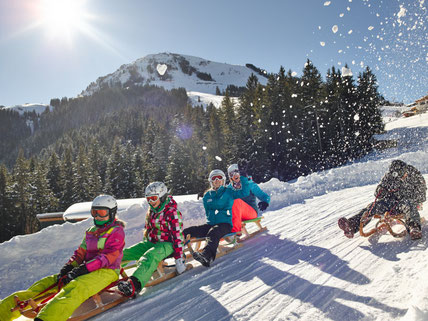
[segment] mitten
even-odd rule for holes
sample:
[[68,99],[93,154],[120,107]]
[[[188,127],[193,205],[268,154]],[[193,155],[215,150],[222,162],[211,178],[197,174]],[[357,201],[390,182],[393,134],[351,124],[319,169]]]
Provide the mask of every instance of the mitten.
[[262,211],[266,210],[269,205],[267,202],[262,201],[258,203],[258,207],[260,211]]
[[69,272],[68,272],[63,280],[63,284],[65,285],[72,281],[73,280],[82,275],[89,273],[85,264],[81,264],[80,266],[74,268]]
[[58,280],[64,276],[69,272],[72,270],[73,270],[74,266],[70,264],[68,264],[68,263],[64,265],[61,269],[59,274],[58,275]]

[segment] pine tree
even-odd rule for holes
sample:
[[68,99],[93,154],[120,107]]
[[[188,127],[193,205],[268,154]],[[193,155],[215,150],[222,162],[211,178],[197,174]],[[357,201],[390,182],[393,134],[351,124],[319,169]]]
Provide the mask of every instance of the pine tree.
[[48,168],[46,175],[47,181],[48,179],[49,189],[52,191],[54,196],[58,199],[60,198],[62,193],[61,178],[61,167],[59,159],[56,153],[54,152],[50,154]]
[[74,164],[74,174],[72,182],[73,188],[73,202],[75,203],[89,201],[93,198],[92,197],[90,191],[91,190],[90,177],[90,168],[89,161],[83,146],[80,146],[78,155]]
[[220,116],[222,132],[222,136],[224,137],[224,145],[223,150],[224,164],[229,164],[238,162],[237,133],[237,129],[238,127],[235,112],[235,106],[227,91],[226,94],[221,104],[220,111]]
[[371,148],[372,138],[374,134],[381,133],[384,128],[381,112],[379,108],[381,99],[378,89],[376,77],[368,67],[367,67],[365,71],[359,75],[358,80],[357,92],[358,98],[358,106],[356,123],[357,137],[357,143],[361,152],[360,156],[361,156],[369,152]]
[[[57,211],[58,205],[58,199],[54,195],[54,194],[49,187],[49,183],[47,177],[47,171],[44,167],[42,163],[37,163],[34,171],[32,177],[33,181],[31,185],[33,187],[31,195],[32,205],[32,210],[34,214],[39,214]],[[37,220],[33,220],[33,232],[39,230],[40,226]]]
[[0,222],[1,220],[0,229],[0,242],[8,240],[15,235],[19,233],[19,226],[18,221],[14,214],[15,214],[12,210],[12,205],[10,201],[10,182],[11,178],[9,173],[6,167],[2,164],[0,164]]
[[252,160],[256,151],[254,136],[255,124],[256,120],[254,108],[254,104],[259,97],[257,95],[257,91],[260,86],[258,79],[254,74],[251,74],[247,82],[245,91],[240,98],[240,101],[237,107],[237,128],[238,133],[237,140],[237,146],[239,146],[238,159],[244,158],[250,161]]
[[29,161],[24,158],[22,149],[19,153],[16,163],[13,169],[13,181],[11,191],[11,202],[14,206],[13,213],[19,222],[20,224],[16,234],[27,234],[33,232],[34,222],[35,219],[31,204],[31,175]]
[[224,139],[223,134],[221,129],[221,125],[220,116],[218,111],[211,103],[207,108],[207,114],[209,118],[209,130],[207,134],[207,144],[208,164],[208,168],[213,169],[224,169],[226,165],[223,160],[224,144]]
[[66,209],[74,203],[74,167],[72,155],[72,150],[68,147],[65,152],[64,158],[61,164],[61,174],[62,182],[61,180],[62,191],[62,195],[60,199],[60,209],[65,211]]
[[[358,101],[357,92],[353,75],[341,75],[340,92],[340,103],[339,105],[341,116],[342,114],[344,136],[343,139],[344,142],[343,151],[342,151],[345,158],[351,160],[360,153],[357,143],[357,139],[358,133],[356,124],[358,107],[357,102]],[[344,68],[349,68],[346,64]]]
[[189,154],[186,149],[186,141],[178,137],[176,137],[170,146],[167,175],[166,176],[165,181],[167,185],[171,190],[173,194],[180,194],[178,195],[188,194],[192,191],[193,167],[191,162],[191,158]]

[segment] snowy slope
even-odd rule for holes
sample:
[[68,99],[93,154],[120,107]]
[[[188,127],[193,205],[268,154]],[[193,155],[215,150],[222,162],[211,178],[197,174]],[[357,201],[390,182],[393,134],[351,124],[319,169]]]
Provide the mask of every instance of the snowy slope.
[[[355,237],[349,241],[337,227],[337,219],[342,216],[351,216],[374,199],[373,193],[377,183],[392,160],[398,158],[417,166],[428,181],[428,114],[387,123],[388,134],[399,140],[398,147],[387,151],[374,153],[364,159],[349,165],[300,178],[292,182],[281,182],[275,179],[260,185],[272,198],[272,203],[264,215],[269,231],[246,242],[242,248],[215,261],[210,270],[198,265],[186,274],[149,289],[136,299],[111,310],[93,320],[308,320],[335,320],[339,321],[368,320],[428,320],[428,285],[426,278],[428,267],[428,223],[423,224],[423,238],[415,243],[407,238],[395,239],[388,235],[372,238]],[[92,223],[88,220],[77,224],[67,223],[61,226],[51,226],[33,235],[16,237],[0,245],[0,297],[4,297],[12,292],[29,286],[34,280],[58,271],[82,240],[84,230]],[[127,222],[126,241],[128,246],[141,240],[144,214],[148,205],[144,202],[130,206],[118,214]],[[192,196],[176,197],[187,227],[204,222],[203,205]],[[428,218],[427,204],[421,215]]]
[[13,106],[3,107],[3,109],[8,110],[12,110],[16,111],[22,115],[23,113],[27,112],[31,112],[35,111],[38,115],[39,114],[43,113],[46,109],[48,107],[49,107],[51,111],[53,107],[45,104],[41,104],[27,103],[29,104],[17,105]]
[[[245,66],[233,65],[215,62],[196,57],[169,53],[159,53],[145,56],[130,64],[123,65],[116,71],[108,75],[99,78],[88,86],[82,93],[82,95],[90,95],[99,90],[104,86],[116,86],[125,87],[131,84],[138,84],[142,85],[147,84],[154,85],[168,89],[183,87],[188,91],[194,91],[204,93],[215,94],[217,86],[221,91],[225,90],[228,85],[245,86],[250,75],[257,73]],[[262,85],[267,83],[267,78],[257,74],[259,81]],[[209,74],[211,78],[206,78]]]
[[[190,92],[186,92],[193,107],[194,106],[202,106],[205,108],[211,103],[217,108],[221,107],[221,104],[225,96],[217,95],[206,93],[191,91]],[[235,105],[236,107],[239,103],[239,98],[235,97],[231,97],[231,99]]]

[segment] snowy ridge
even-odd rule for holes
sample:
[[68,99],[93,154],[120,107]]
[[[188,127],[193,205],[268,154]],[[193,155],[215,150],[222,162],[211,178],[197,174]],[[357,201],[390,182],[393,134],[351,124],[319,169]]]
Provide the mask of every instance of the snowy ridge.
[[53,107],[45,104],[27,103],[28,104],[19,105],[4,107],[1,109],[8,110],[12,110],[16,111],[20,114],[22,115],[26,112],[33,112],[33,111],[39,114],[43,113],[46,109],[48,107],[49,107],[51,111]]
[[[428,114],[390,122],[387,126],[399,141],[398,147],[382,152],[376,152],[353,164],[306,176],[291,182],[281,182],[275,179],[260,185],[272,198],[272,204],[264,214],[264,225],[268,227],[268,231],[246,242],[242,248],[215,261],[210,270],[199,266],[181,276],[146,290],[141,296],[101,315],[93,320],[295,320],[331,320],[340,321],[369,320],[385,320],[419,321],[428,319],[428,286],[426,280],[428,245],[428,222],[423,225],[423,238],[415,243],[408,238],[396,239],[387,234],[369,238],[358,237],[346,239],[337,226],[337,219],[342,216],[350,217],[373,200],[375,187],[391,161],[400,158],[419,168],[428,182]],[[28,287],[32,282],[48,274],[57,273],[80,243],[86,228],[91,225],[91,219],[75,224],[67,223],[50,227],[32,235],[15,237],[11,240],[0,244],[0,297],[5,297],[14,291]],[[126,242],[128,246],[140,241],[147,204],[143,201],[119,212],[120,218],[126,221]],[[178,206],[183,215],[185,227],[205,222],[202,202],[192,196],[177,196]],[[428,219],[428,207],[426,203],[421,215]]]
[[[252,73],[256,74],[253,70],[245,66],[233,65],[215,62],[196,57],[170,53],[150,54],[131,63],[123,65],[116,71],[108,75],[99,78],[88,86],[80,95],[90,95],[99,90],[106,85],[112,87],[118,86],[125,87],[131,84],[136,84],[143,85],[147,84],[159,86],[169,90],[175,88],[183,87],[188,91],[194,91],[203,93],[216,94],[216,86],[222,91],[226,89],[228,85],[245,86],[249,77]],[[267,80],[264,76],[257,75],[260,83],[267,84]]]

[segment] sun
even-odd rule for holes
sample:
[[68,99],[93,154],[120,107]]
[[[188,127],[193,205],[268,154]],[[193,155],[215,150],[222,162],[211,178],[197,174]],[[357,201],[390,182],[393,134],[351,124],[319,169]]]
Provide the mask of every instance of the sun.
[[84,0],[42,0],[40,4],[41,23],[46,29],[49,35],[55,38],[61,38],[71,40],[74,34],[80,30],[81,32],[84,27],[87,16],[84,6]]

